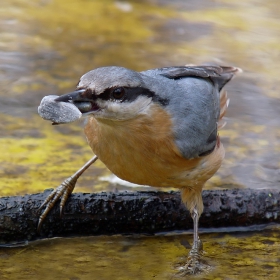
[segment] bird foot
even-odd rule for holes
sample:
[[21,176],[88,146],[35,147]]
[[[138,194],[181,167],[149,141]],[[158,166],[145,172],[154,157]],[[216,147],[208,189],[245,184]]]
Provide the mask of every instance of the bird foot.
[[59,187],[52,191],[52,192],[45,200],[39,208],[39,212],[46,205],[45,209],[41,215],[40,214],[37,230],[39,233],[43,222],[45,219],[47,215],[54,206],[57,201],[61,198],[60,205],[60,216],[62,216],[62,212],[65,204],[69,196],[73,191],[75,187],[75,185],[78,179],[83,173],[86,170],[99,158],[95,155],[84,165],[74,174],[68,178],[64,181],[62,183]]
[[39,208],[39,212],[44,206],[46,206],[44,210],[40,216],[37,228],[38,233],[39,232],[44,220],[57,201],[61,198],[60,205],[60,217],[62,214],[62,212],[65,204],[69,196],[73,191],[78,178],[76,177],[78,176],[71,176],[61,183],[61,185],[51,192],[51,193],[44,201]]
[[193,246],[188,255],[186,262],[182,263],[176,268],[180,271],[177,273],[179,277],[183,277],[187,275],[191,275],[198,274],[204,272],[209,271],[210,267],[202,258],[203,250],[202,243],[199,239]]

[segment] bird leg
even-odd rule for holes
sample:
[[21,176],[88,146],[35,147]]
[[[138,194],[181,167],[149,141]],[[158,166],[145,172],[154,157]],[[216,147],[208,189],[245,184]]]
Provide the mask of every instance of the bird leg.
[[180,276],[185,276],[191,274],[196,274],[200,272],[206,271],[209,267],[205,262],[201,261],[202,251],[203,253],[203,247],[202,242],[199,238],[198,233],[198,228],[199,214],[196,207],[194,207],[194,208],[191,212],[191,216],[193,220],[194,226],[193,240],[193,244],[187,258],[187,262],[182,266],[180,268],[180,273],[179,271]]
[[46,205],[45,209],[41,215],[40,215],[38,224],[37,228],[38,232],[39,232],[43,222],[50,211],[58,200],[61,198],[60,205],[60,216],[62,215],[63,209],[67,200],[69,196],[73,191],[75,187],[75,185],[79,177],[83,174],[85,170],[89,168],[98,158],[99,157],[95,156],[89,160],[86,164],[75,173],[71,176],[62,182],[60,186],[59,186],[54,190],[51,193],[44,201],[39,208],[40,211]]
[[193,244],[191,249],[188,255],[187,268],[187,269],[191,270],[191,273],[194,274],[199,271],[199,262],[203,248],[203,246],[202,242],[199,238],[198,233],[198,227],[199,215],[197,210],[196,207],[192,210],[191,215],[191,216],[193,220],[194,227],[193,240]]
[[202,251],[202,242],[199,238],[198,233],[198,227],[199,215],[197,210],[196,207],[195,207],[191,213],[191,216],[193,220],[194,227],[193,240],[193,244],[191,252],[192,251]]

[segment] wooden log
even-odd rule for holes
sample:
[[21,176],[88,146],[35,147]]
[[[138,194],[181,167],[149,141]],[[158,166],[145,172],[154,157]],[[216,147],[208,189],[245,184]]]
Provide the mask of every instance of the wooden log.
[[[178,231],[192,230],[192,221],[190,215],[181,201],[179,192],[128,192],[108,193],[104,192],[92,194],[73,193],[67,202],[61,218],[57,203],[44,222],[40,233],[36,232],[39,214],[38,208],[51,190],[47,190],[43,193],[21,196],[0,198],[0,244],[15,242],[51,237],[57,237],[111,234],[129,234],[138,233],[151,234],[168,231]],[[204,211],[199,222],[201,228],[243,227],[280,222],[280,190],[274,189],[236,189],[232,190],[203,190]]]

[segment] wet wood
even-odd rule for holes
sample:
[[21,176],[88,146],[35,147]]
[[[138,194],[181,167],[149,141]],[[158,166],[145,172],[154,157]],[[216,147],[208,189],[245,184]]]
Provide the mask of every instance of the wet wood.
[[[55,206],[48,216],[43,225],[40,233],[36,232],[39,214],[37,209],[51,190],[47,190],[43,193],[30,195],[0,198],[0,244],[58,236],[76,236],[110,234],[128,234],[139,233],[152,234],[160,232],[192,229],[192,221],[188,212],[181,201],[179,192],[129,192],[85,194],[75,192],[68,200],[61,218],[59,214],[59,205]],[[272,189],[261,190],[243,189],[221,190],[203,191],[204,211],[200,219],[200,228],[245,227],[280,222],[280,190]]]

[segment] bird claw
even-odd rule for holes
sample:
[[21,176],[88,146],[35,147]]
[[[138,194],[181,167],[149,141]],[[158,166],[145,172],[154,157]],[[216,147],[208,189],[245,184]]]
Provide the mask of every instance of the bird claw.
[[203,259],[202,261],[202,256],[203,250],[202,243],[199,239],[193,246],[188,255],[187,260],[184,264],[179,266],[179,271],[178,273],[179,277],[183,277],[187,275],[192,275],[208,271],[210,267]]
[[200,252],[194,249],[191,249],[191,251],[189,253],[185,267],[184,272],[185,275],[190,274],[196,274],[200,272],[201,272],[201,264],[200,262],[201,256]]
[[44,201],[39,208],[39,212],[44,206],[46,206],[44,210],[41,214],[39,218],[38,226],[37,227],[37,231],[40,232],[41,227],[43,223],[43,222],[50,211],[54,206],[57,201],[61,198],[60,205],[60,216],[62,216],[63,209],[67,200],[69,196],[73,191],[76,183],[77,181],[77,176],[71,176],[61,183],[61,185],[51,192],[51,193]]
[[63,209],[66,202],[69,196],[73,191],[75,187],[75,185],[78,179],[83,173],[83,172],[91,166],[98,158],[95,154],[82,168],[81,168],[73,175],[68,178],[64,181],[63,181],[59,187],[52,191],[50,195],[44,201],[39,208],[39,212],[45,205],[46,207],[42,214],[40,215],[37,230],[39,233],[43,222],[50,211],[58,200],[61,198],[60,205],[60,216],[62,216]]

